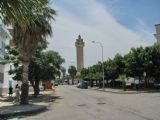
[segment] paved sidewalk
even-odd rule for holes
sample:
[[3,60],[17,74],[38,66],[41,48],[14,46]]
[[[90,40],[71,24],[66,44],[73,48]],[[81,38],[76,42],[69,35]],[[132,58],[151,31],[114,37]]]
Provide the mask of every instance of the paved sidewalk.
[[41,91],[39,96],[36,98],[34,98],[33,94],[32,96],[33,92],[30,92],[29,101],[30,104],[26,105],[17,105],[13,103],[14,98],[14,94],[13,97],[8,97],[10,96],[5,95],[1,97],[0,98],[0,120],[3,118],[4,118],[20,115],[30,114],[37,113],[48,109],[46,108],[49,106],[50,102],[52,102],[54,98],[53,95],[53,91]]
[[160,92],[160,90],[138,90],[140,91],[132,90],[128,89],[127,91],[127,88],[125,92],[123,89],[111,88],[105,88],[105,89],[97,87],[94,87],[89,89],[105,92],[107,92],[121,94],[132,94],[143,93],[156,92]]

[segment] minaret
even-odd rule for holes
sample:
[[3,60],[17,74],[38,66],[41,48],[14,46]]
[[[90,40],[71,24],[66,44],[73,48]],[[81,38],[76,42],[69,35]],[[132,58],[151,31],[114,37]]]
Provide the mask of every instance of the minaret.
[[160,44],[160,24],[156,24],[155,26],[156,30],[156,34],[154,34],[155,38],[157,39],[157,43]]
[[76,39],[75,46],[76,46],[77,54],[77,71],[79,74],[80,70],[84,67],[84,60],[83,49],[85,42],[84,44],[83,40],[79,34],[78,39]]

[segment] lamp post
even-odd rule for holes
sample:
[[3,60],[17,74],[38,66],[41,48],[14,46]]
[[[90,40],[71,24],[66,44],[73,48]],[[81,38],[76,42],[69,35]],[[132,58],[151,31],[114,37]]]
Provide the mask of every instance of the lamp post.
[[102,72],[103,84],[103,90],[105,88],[104,79],[104,67],[103,54],[103,46],[101,42],[92,41],[92,43],[94,43],[99,44],[102,50]]
[[145,87],[146,89],[147,87],[146,76],[146,72],[143,72],[144,79]]

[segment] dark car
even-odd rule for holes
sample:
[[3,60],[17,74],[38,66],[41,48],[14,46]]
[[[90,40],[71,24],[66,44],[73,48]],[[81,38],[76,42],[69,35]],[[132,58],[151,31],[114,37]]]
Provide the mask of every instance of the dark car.
[[84,81],[83,81],[79,83],[78,83],[77,87],[83,89],[88,89],[88,82]]
[[54,86],[58,86],[58,83],[54,83]]
[[160,89],[160,83],[154,83],[154,87],[158,89]]

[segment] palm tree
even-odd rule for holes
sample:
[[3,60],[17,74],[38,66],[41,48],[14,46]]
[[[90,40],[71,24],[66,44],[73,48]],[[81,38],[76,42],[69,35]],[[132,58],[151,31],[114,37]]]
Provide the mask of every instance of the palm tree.
[[75,66],[70,66],[68,70],[68,72],[72,80],[72,86],[74,83],[74,79],[76,76],[77,71]]
[[[0,3],[0,8],[2,11],[2,21],[7,24],[11,24],[13,26],[14,30],[14,38],[16,46],[20,49],[21,61],[23,66],[22,83],[22,85],[21,104],[28,104],[28,67],[30,59],[37,49],[38,42],[45,39],[47,35],[51,35],[52,34],[52,30],[50,25],[49,20],[53,19],[53,15],[55,15],[55,11],[47,6],[48,0],[44,0],[26,1],[17,0],[17,2],[10,0],[4,1],[6,0],[2,0]],[[14,10],[12,9],[15,8]]]
[[63,79],[65,77],[66,73],[66,68],[65,67],[61,67],[61,71],[63,75]]
[[63,84],[66,74],[66,68],[65,67],[61,67],[61,71],[63,76],[61,83],[62,81],[62,85]]
[[[11,24],[18,23],[22,25],[28,23],[29,23],[30,20],[32,20],[32,16],[35,15],[33,16],[37,15],[32,13],[34,8],[34,13],[37,12],[41,11],[43,6],[44,5],[48,3],[48,0],[15,0],[17,1],[13,0],[0,0],[0,9],[1,11],[0,15],[0,19],[4,21],[3,22],[5,22],[6,25],[7,24]],[[25,15],[27,14],[28,16]],[[4,20],[4,19],[5,17],[5,21]],[[31,17],[28,17],[29,16]]]
[[23,27],[16,25],[14,27],[15,34],[16,40],[16,44],[20,50],[21,60],[23,65],[22,86],[21,103],[22,104],[28,104],[28,68],[30,59],[35,52],[36,52],[38,44],[38,42],[42,40],[46,40],[45,37],[52,34],[52,30],[50,24],[48,20],[50,20],[55,13],[55,11],[51,9],[46,7],[47,8],[44,8],[43,14],[38,16],[40,18],[35,20],[33,23],[32,20],[28,26],[27,24],[27,27],[24,31]]

